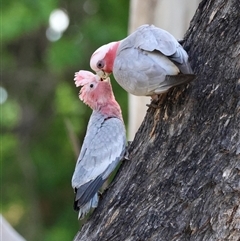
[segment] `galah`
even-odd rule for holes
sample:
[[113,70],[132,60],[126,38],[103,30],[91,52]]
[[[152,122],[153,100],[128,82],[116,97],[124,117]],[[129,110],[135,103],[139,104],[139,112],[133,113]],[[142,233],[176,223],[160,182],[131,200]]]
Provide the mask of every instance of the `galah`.
[[125,129],[120,107],[115,99],[110,82],[109,78],[104,79],[104,80],[90,72],[81,70],[75,74],[75,78],[74,78],[76,86],[82,86],[78,97],[93,110],[92,114],[89,121],[86,133],[76,165],[72,180],[72,186],[75,191],[74,209],[79,212],[78,218],[82,218],[89,212],[91,208],[96,208],[98,204],[98,192],[100,188],[124,156],[126,143],[126,138]]
[[104,45],[95,51],[92,55],[90,61],[90,66],[100,77],[104,78],[113,73],[114,77],[121,87],[133,95],[142,96],[154,96],[166,92],[172,87],[188,82],[194,79],[195,77],[188,60],[188,54],[174,37],[168,32],[153,25],[142,25],[137,30],[127,37],[125,39]]

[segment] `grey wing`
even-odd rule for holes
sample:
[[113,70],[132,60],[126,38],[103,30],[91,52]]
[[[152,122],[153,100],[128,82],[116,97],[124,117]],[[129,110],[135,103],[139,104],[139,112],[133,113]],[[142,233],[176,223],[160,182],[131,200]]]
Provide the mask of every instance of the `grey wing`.
[[190,65],[188,61],[188,55],[186,52],[176,39],[171,34],[164,30],[156,27],[153,25],[142,25],[132,34],[128,37],[135,48],[139,48],[143,50],[151,52],[155,50],[160,52],[167,57],[176,64],[180,71],[184,74],[189,74],[193,73]]
[[91,197],[96,193],[96,189],[99,189],[99,185],[101,185],[115,168],[123,156],[124,154],[126,142],[125,129],[122,121],[116,118],[109,118],[111,119],[104,120],[104,119],[100,122],[90,124],[85,137],[84,141],[76,166],[72,179],[72,184],[73,188],[77,189],[81,188],[82,193],[87,190],[91,193],[85,194]]
[[180,45],[177,41],[171,34],[164,30],[156,27],[153,25],[142,25],[132,34],[134,45],[136,48],[140,48],[147,51],[152,51],[157,50],[164,54],[164,55],[169,56],[173,55],[176,51],[176,46]]
[[[156,88],[161,88],[162,84],[164,85],[166,75],[178,75],[179,71],[175,64],[162,54],[155,51],[151,52],[144,51],[138,48],[124,48],[124,44],[121,44],[118,51],[117,56],[114,62],[113,71],[114,76],[116,80],[124,89],[132,94],[140,96],[147,95],[153,95]],[[162,92],[166,91],[169,87],[167,88],[163,87]]]

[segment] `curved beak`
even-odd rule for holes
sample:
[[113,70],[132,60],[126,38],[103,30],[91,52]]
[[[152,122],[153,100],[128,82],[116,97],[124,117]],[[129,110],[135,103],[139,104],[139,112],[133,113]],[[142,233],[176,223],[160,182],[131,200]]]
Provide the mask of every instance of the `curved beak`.
[[100,70],[96,72],[96,73],[99,77],[103,79],[107,79],[109,75],[110,74],[103,71],[104,70]]
[[107,78],[103,79],[104,82],[106,82],[110,83],[111,82],[109,77],[105,77]]

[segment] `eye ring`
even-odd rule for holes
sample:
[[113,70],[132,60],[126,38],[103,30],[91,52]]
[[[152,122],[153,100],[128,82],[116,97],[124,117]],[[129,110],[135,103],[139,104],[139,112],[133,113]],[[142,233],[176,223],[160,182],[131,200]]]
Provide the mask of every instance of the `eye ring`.
[[99,69],[103,69],[105,65],[105,64],[104,60],[100,60],[97,62],[97,66]]

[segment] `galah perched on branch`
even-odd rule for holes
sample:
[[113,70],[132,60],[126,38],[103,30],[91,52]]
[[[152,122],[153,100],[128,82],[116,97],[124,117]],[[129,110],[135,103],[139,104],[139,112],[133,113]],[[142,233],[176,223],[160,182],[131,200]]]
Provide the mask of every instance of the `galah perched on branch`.
[[83,218],[86,213],[92,208],[98,207],[98,192],[100,188],[124,156],[126,143],[126,138],[125,129],[120,107],[115,99],[110,82],[110,78],[102,79],[88,71],[80,71],[75,74],[75,83],[77,87],[82,86],[78,97],[93,110],[88,125],[85,138],[78,158],[72,180],[72,186],[75,191],[74,209],[80,212],[78,218]]
[[184,49],[172,35],[166,31],[151,25],[143,25],[125,39],[107,44],[101,47],[94,52],[91,58],[90,63],[91,68],[102,78],[105,78],[113,72],[114,77],[121,87],[133,95],[142,96],[152,96],[166,92],[172,87],[191,81],[195,78],[188,60],[188,55]]

